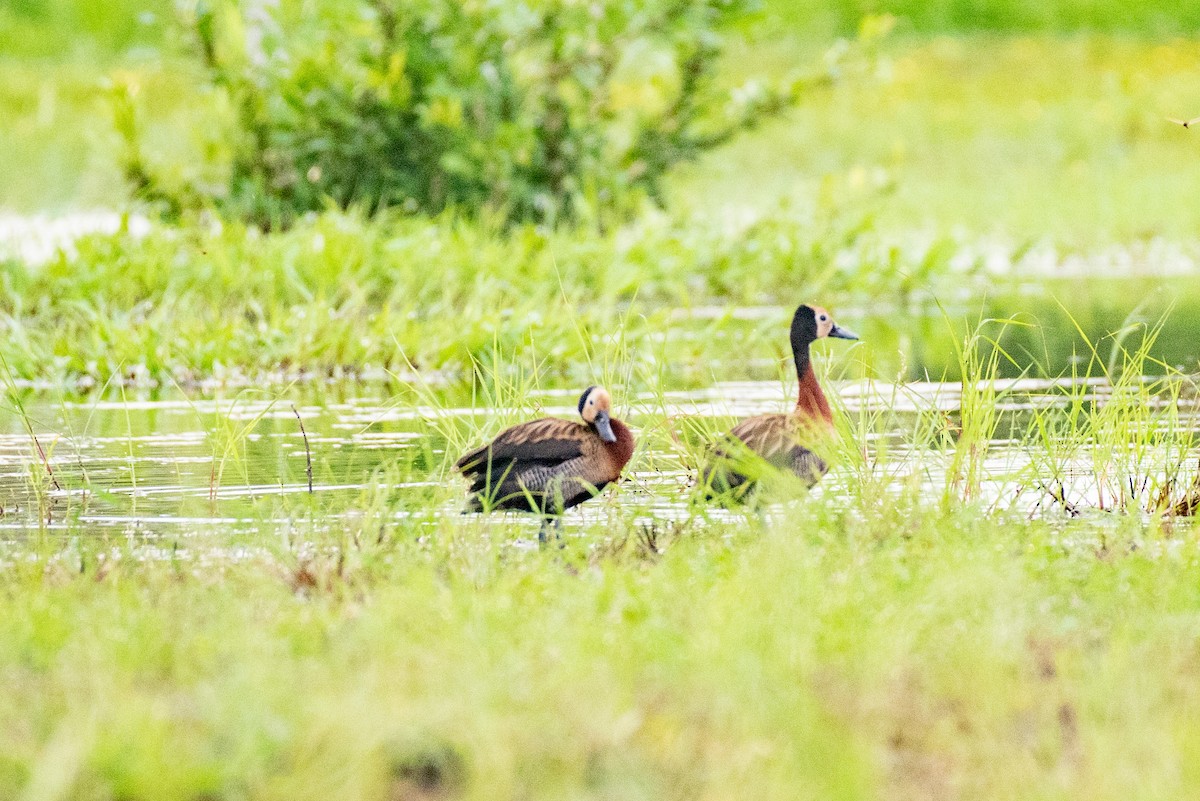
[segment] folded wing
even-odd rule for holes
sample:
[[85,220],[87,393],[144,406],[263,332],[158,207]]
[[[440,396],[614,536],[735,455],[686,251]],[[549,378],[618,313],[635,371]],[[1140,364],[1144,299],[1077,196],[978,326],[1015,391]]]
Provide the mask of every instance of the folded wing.
[[732,492],[737,496],[745,495],[763,475],[764,468],[782,469],[793,473],[812,487],[828,469],[826,463],[810,449],[801,444],[806,433],[802,421],[793,414],[772,414],[748,418],[737,425],[727,435],[712,446],[708,461],[700,476],[709,496]]
[[552,417],[516,425],[504,431],[491,442],[463,456],[455,466],[470,481],[471,506],[475,509],[490,508],[522,508],[543,512],[551,501],[566,508],[591,495],[595,488],[588,483],[599,440],[586,425]]

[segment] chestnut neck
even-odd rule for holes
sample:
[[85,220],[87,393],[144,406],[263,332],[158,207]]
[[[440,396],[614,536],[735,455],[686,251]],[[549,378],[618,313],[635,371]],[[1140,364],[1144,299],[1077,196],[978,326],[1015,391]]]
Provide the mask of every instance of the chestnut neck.
[[610,422],[617,442],[609,443],[604,443],[604,448],[608,452],[618,471],[627,464],[633,453],[635,444],[633,435],[629,428],[619,420],[611,417]]
[[832,412],[826,397],[816,377],[809,354],[809,343],[794,345],[794,355],[798,381],[798,393],[795,413],[809,419],[820,420],[827,424],[832,424]]

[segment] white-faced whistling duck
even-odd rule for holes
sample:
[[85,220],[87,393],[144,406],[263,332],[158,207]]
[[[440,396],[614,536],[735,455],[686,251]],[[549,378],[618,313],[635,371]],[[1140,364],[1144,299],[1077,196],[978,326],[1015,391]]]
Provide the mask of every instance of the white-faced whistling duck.
[[544,418],[516,425],[503,431],[491,442],[462,456],[455,466],[470,482],[467,512],[510,508],[543,515],[543,526],[538,538],[544,541],[549,520],[560,522],[562,512],[595,496],[608,484],[617,480],[634,451],[634,438],[629,428],[611,415],[611,399],[603,387],[593,386],[584,391],[579,400],[578,409],[584,423],[554,418]]
[[818,306],[802,305],[796,311],[791,325],[790,338],[798,379],[798,398],[794,410],[789,413],[759,415],[742,421],[710,449],[709,458],[701,473],[702,486],[707,496],[737,501],[743,499],[754,487],[761,474],[764,461],[775,468],[792,472],[812,487],[828,469],[826,463],[803,443],[811,444],[832,432],[833,426],[831,409],[814,372],[810,357],[810,343],[825,337],[855,340],[857,335],[837,325],[826,310]]

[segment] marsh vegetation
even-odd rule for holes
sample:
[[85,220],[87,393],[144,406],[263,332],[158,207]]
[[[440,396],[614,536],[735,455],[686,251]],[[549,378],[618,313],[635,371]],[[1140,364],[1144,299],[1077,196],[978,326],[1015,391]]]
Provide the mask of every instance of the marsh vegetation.
[[[710,90],[825,76],[739,137],[675,165],[609,215],[574,206],[572,223],[497,210],[375,208],[314,200],[279,226],[203,203],[192,210],[134,196],[117,112],[134,114],[141,157],[165,185],[211,187],[229,152],[205,149],[223,101],[204,82],[166,2],[14,4],[0,13],[0,205],[12,213],[0,227],[0,375],[6,406],[0,425],[0,659],[0,796],[31,799],[832,798],[1183,798],[1196,793],[1200,725],[1200,552],[1193,518],[1200,501],[1196,204],[1181,202],[1200,177],[1197,132],[1164,121],[1195,116],[1195,15],[1160,2],[1121,11],[1111,3],[836,3],[822,16],[778,0],[749,22],[725,28]],[[581,388],[606,385],[639,443],[624,480],[566,517],[562,549],[538,549],[536,519],[460,514],[464,490],[453,460],[511,424],[543,414],[572,417]],[[830,473],[812,490],[781,480],[762,506],[730,510],[698,503],[690,486],[709,442],[743,416],[785,410],[795,396],[787,323],[801,301],[824,303],[863,338],[851,348],[813,348],[838,424]],[[106,232],[62,235],[39,226],[99,207]],[[895,12],[895,24],[873,16],[870,48],[856,51],[863,10]]]

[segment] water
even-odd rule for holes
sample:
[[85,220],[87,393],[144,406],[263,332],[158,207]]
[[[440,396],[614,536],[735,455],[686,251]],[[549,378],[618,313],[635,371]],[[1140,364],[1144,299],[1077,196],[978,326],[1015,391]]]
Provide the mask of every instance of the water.
[[377,471],[397,464],[414,444],[428,435],[416,417],[395,414],[390,401],[376,390],[333,392],[309,388],[294,401],[280,393],[242,393],[229,397],[184,398],[173,393],[151,400],[53,400],[39,393],[23,402],[34,437],[18,414],[10,415],[0,439],[0,526],[17,529],[48,521],[52,527],[82,521],[90,526],[155,531],[180,527],[249,525],[290,516],[308,507],[291,499],[309,497],[308,464],[312,459],[312,496],[341,498],[347,505],[367,488]]
[[[529,413],[472,406],[470,398],[449,387],[420,396],[393,384],[296,385],[261,391],[187,397],[175,391],[145,397],[64,399],[42,392],[27,393],[0,430],[0,528],[14,536],[34,530],[104,531],[153,536],[202,536],[208,531],[288,527],[318,514],[331,527],[386,492],[389,514],[458,513],[458,495],[441,487],[458,479],[447,470],[463,444],[480,441],[477,432],[526,418]],[[1075,383],[1021,379],[998,382],[997,422],[975,488],[959,490],[976,502],[998,506],[1018,502],[1035,514],[1113,506],[1126,477],[1098,475],[1096,454],[1082,446],[1052,459],[1048,449],[1021,440],[1035,412],[1066,408],[1069,399],[1095,408],[1111,401],[1113,388],[1100,378]],[[642,438],[641,452],[623,487],[623,502],[636,503],[647,519],[687,517],[690,471],[678,442],[701,443],[706,433],[726,430],[734,418],[788,409],[791,386],[777,381],[722,382],[700,390],[617,398],[618,408]],[[955,484],[952,440],[962,415],[963,395],[961,384],[926,382],[902,385],[855,381],[835,385],[845,414],[859,429],[857,437],[873,476],[890,476],[897,487],[915,482],[933,499]],[[1128,467],[1131,494],[1146,499],[1155,492],[1152,475],[1195,455],[1165,447],[1102,459]],[[573,418],[575,391],[542,392],[532,398],[548,414]],[[1195,400],[1183,399],[1173,405],[1185,429],[1199,428]],[[848,469],[835,469],[818,491],[838,493],[855,478]]]

